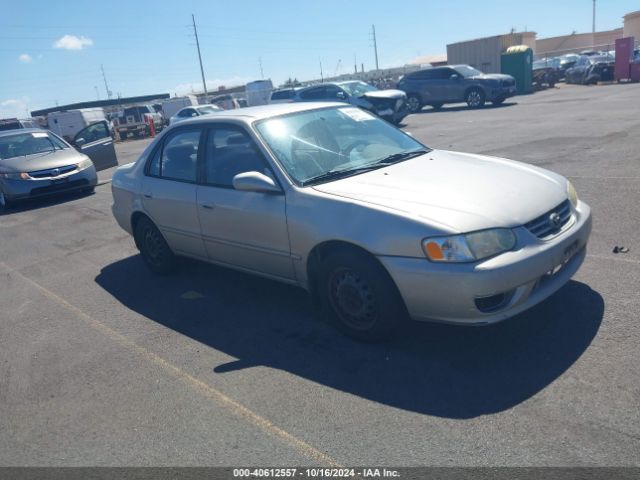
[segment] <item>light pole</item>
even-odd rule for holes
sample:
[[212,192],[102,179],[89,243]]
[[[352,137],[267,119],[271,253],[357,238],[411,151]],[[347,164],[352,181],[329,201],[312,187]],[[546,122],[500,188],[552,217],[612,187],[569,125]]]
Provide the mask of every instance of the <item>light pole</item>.
[[593,4],[592,23],[592,41],[593,47],[595,47],[596,21],[596,0],[593,0]]

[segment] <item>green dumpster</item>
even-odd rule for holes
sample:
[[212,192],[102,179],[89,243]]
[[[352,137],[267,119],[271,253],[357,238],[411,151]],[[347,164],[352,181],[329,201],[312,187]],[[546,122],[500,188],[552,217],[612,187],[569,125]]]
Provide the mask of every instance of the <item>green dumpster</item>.
[[533,88],[533,84],[532,80],[533,74],[532,70],[533,56],[533,52],[531,48],[525,45],[510,46],[501,56],[501,73],[513,76],[515,79],[518,94],[527,94],[532,92]]

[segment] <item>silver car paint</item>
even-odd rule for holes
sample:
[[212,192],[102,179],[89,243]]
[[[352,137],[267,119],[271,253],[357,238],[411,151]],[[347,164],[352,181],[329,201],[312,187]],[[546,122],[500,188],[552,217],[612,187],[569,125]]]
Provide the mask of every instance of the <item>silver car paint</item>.
[[[249,108],[183,122],[163,133],[145,151],[137,162],[118,168],[113,177],[113,213],[121,227],[132,234],[132,215],[137,212],[148,215],[157,225],[175,252],[203,260],[203,250],[208,261],[309,288],[307,261],[313,249],[326,242],[341,241],[361,247],[377,257],[395,281],[412,317],[421,320],[431,319],[462,324],[488,323],[509,317],[539,302],[561,287],[581,264],[591,225],[590,208],[581,201],[574,211],[570,228],[548,241],[539,240],[521,226],[566,199],[567,181],[559,175],[534,167],[502,159],[440,151],[367,173],[313,187],[298,187],[289,178],[253,128],[254,121],[282,114],[341,105],[334,103],[292,103]],[[193,190],[187,198],[195,198],[193,207],[185,203],[187,213],[178,207],[164,215],[150,207],[144,196],[144,164],[153,146],[172,130],[189,124],[206,125],[223,122],[243,126],[265,155],[282,190],[282,195],[235,191],[162,180],[161,188],[167,198],[180,195],[179,190],[188,184]],[[470,264],[435,264],[426,259],[421,247],[421,239],[431,236],[498,226],[514,227],[518,240],[517,249],[487,260]],[[474,297],[502,292],[509,289],[517,289],[509,305],[498,313],[484,315],[472,307]],[[578,251],[561,272],[541,288],[536,287],[543,275],[563,262],[568,245]],[[194,232],[195,226],[175,229],[183,221],[179,216],[192,218],[195,208],[202,228],[200,236]]]

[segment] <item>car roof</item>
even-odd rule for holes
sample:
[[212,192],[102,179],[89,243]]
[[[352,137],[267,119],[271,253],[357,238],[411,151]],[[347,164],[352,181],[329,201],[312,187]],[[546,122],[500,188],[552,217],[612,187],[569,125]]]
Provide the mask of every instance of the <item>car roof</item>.
[[43,132],[43,131],[47,132],[47,130],[40,128],[18,128],[16,129],[15,129],[0,131],[0,137],[8,136],[18,134],[30,133],[35,132]]
[[[283,103],[241,108],[237,109],[225,110],[218,112],[213,116],[204,116],[188,120],[186,121],[195,123],[200,122],[209,122],[220,119],[237,119],[249,123],[253,121],[287,114],[313,110],[330,107],[345,107],[345,103],[333,102],[320,102],[298,103]],[[182,121],[181,124],[186,124]]]

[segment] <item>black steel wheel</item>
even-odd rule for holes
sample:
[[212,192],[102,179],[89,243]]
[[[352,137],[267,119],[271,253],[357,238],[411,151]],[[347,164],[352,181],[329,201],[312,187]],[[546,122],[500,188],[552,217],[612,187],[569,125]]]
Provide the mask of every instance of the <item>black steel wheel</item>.
[[373,341],[388,338],[391,333],[399,328],[407,317],[404,304],[394,283],[384,268],[372,257],[356,249],[345,248],[330,252],[321,262],[318,283],[320,298],[327,315],[338,328],[350,336],[360,340]]
[[422,102],[419,96],[415,94],[412,94],[407,97],[406,104],[408,110],[412,113],[415,113],[420,112],[423,106]]
[[169,247],[161,233],[151,220],[146,217],[142,217],[137,221],[135,229],[135,242],[148,267],[153,271],[160,274],[165,274],[171,272],[175,267],[175,256]]

